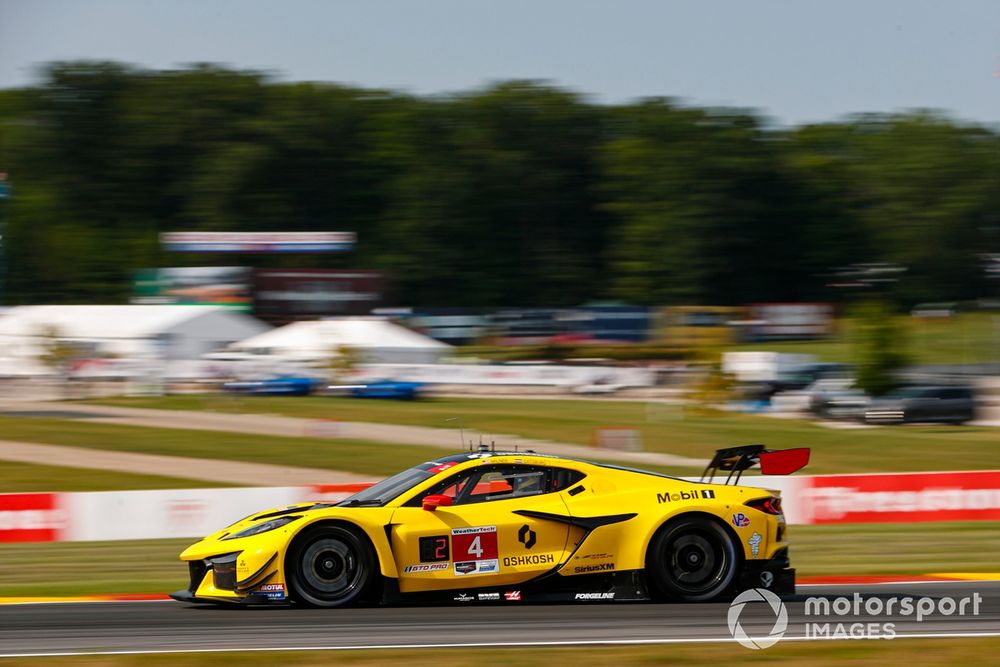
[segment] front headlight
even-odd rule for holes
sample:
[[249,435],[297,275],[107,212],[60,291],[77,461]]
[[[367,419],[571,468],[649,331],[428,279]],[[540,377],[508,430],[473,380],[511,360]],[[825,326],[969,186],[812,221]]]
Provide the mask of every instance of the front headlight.
[[280,528],[301,517],[295,516],[282,516],[256,524],[236,533],[227,536],[221,539],[228,540],[249,537]]

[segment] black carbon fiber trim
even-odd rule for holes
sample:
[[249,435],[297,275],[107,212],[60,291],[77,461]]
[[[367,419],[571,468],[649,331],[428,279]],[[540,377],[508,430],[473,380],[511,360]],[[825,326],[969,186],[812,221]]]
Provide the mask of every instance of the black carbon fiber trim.
[[515,510],[513,514],[534,518],[559,522],[581,527],[589,532],[599,527],[629,520],[637,516],[637,513],[631,513],[593,517],[575,517],[531,510]]
[[256,581],[272,564],[276,560],[277,553],[275,553],[254,573],[250,576],[240,581],[235,584],[237,590],[250,588],[258,583],[264,583]]

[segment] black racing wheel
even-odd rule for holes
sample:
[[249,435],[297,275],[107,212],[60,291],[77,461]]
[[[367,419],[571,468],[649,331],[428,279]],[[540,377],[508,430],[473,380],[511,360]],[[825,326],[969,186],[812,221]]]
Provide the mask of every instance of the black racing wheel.
[[718,522],[706,517],[679,518],[667,524],[654,536],[646,556],[646,572],[653,591],[660,597],[672,600],[696,602],[712,600],[725,594],[734,582],[739,568],[740,557],[733,539],[727,529]]
[[334,524],[322,524],[308,529],[294,539],[286,557],[285,564],[290,593],[293,600],[310,606],[331,608],[346,606],[359,601],[369,589],[377,573],[376,557],[368,540],[360,530],[350,526]]

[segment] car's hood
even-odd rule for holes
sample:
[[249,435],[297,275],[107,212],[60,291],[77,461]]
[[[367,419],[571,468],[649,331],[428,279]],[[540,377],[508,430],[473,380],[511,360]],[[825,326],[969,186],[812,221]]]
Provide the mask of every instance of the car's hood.
[[[298,532],[303,524],[318,519],[344,519],[358,522],[358,514],[364,513],[367,519],[381,521],[389,517],[373,517],[373,513],[391,513],[393,508],[365,507],[338,507],[326,503],[308,502],[281,506],[257,512],[203,538],[186,549],[181,555],[181,559],[186,560],[200,559],[220,554],[241,551],[259,546],[259,542],[272,540],[280,532]],[[232,536],[253,526],[282,517],[300,517],[278,528],[246,537],[236,538]]]

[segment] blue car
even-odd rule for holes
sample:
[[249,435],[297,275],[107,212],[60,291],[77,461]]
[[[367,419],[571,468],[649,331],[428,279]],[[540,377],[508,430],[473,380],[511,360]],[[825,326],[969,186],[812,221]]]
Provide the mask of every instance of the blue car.
[[352,386],[349,390],[351,396],[362,398],[372,398],[410,400],[417,398],[423,386],[423,383],[391,380],[376,380],[360,385]]
[[281,396],[304,396],[312,393],[323,384],[314,378],[306,377],[285,376],[256,381],[245,381],[227,382],[223,386],[224,391],[254,395]]

